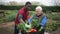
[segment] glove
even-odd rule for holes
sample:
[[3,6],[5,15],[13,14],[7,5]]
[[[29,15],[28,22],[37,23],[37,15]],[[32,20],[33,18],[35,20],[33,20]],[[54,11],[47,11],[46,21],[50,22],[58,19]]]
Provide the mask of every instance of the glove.
[[31,28],[31,24],[25,24],[25,27],[29,29]]

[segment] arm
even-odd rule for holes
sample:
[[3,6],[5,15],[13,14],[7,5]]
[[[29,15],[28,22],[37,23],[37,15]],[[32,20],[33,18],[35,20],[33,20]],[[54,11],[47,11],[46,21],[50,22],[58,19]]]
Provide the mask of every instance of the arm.
[[40,25],[44,27],[46,23],[47,19],[47,17],[45,15],[41,21]]
[[41,26],[39,30],[40,32],[44,27],[46,23],[47,19],[47,18],[45,15],[40,24]]
[[37,30],[41,31],[44,27],[46,23],[47,18],[48,17],[44,16],[39,25],[37,28]]
[[31,20],[33,17],[32,15],[27,21],[28,24],[30,24]]
[[25,25],[26,28],[31,28],[31,23],[30,25],[31,21],[32,17],[33,19],[33,16],[28,19],[26,24]]
[[18,21],[24,23],[23,19],[21,18],[24,17],[20,14],[19,13],[18,20]]

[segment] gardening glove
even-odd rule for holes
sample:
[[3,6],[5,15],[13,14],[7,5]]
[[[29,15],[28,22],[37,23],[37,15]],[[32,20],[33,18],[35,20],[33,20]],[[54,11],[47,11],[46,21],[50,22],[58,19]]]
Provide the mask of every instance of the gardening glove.
[[31,28],[31,24],[27,24],[26,22],[25,27],[29,29]]

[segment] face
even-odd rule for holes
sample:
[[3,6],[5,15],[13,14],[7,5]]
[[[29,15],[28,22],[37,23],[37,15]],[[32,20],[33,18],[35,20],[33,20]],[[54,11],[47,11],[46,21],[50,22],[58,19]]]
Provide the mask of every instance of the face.
[[29,4],[25,6],[26,10],[30,10],[31,4]]
[[35,9],[35,14],[38,15],[42,14],[42,10],[38,9]]

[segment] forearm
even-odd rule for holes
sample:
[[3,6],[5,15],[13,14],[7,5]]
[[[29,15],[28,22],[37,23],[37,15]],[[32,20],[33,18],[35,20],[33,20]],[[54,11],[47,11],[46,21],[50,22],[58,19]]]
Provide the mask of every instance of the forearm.
[[23,19],[21,18],[24,16],[20,15],[18,17],[18,21],[22,23],[24,23]]
[[31,19],[34,17],[32,16],[27,20],[28,22],[29,25],[31,23]]
[[44,27],[46,24],[46,19],[47,21],[46,15],[42,20],[40,24],[41,27],[40,27],[39,31],[41,31]]
[[25,23],[24,22],[21,18],[20,21],[21,23]]

